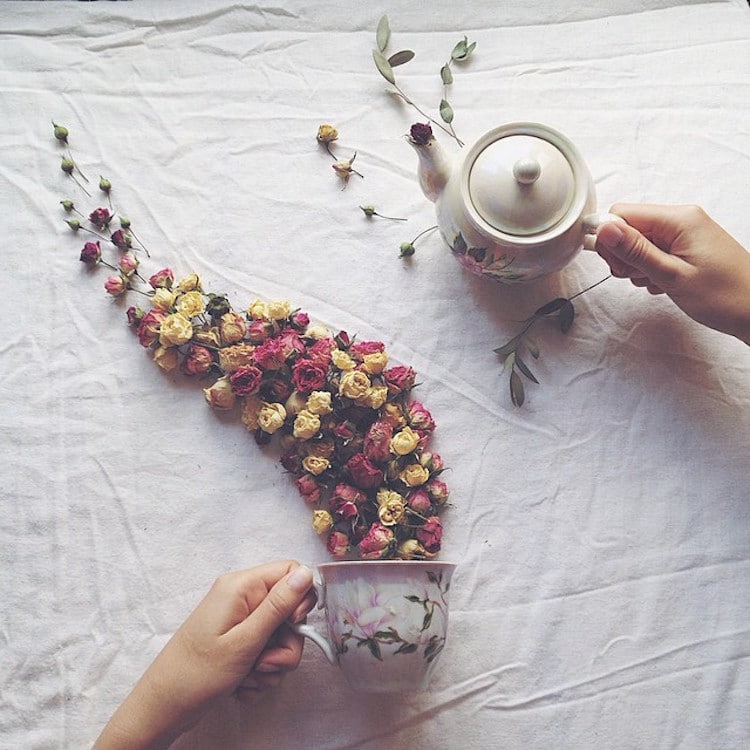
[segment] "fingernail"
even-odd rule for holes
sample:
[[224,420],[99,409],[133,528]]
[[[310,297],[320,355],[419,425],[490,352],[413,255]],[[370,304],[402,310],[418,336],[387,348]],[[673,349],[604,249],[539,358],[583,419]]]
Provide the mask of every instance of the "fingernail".
[[624,234],[620,227],[618,227],[616,223],[607,223],[601,227],[598,233],[598,241],[606,250],[615,250],[622,242],[624,238]]
[[312,584],[312,572],[310,568],[304,565],[299,565],[289,576],[287,580],[287,584],[289,588],[298,593],[303,593],[307,591]]

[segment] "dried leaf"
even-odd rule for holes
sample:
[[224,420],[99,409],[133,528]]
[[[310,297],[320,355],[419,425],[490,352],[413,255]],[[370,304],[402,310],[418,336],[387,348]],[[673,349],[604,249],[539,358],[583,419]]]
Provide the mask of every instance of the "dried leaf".
[[373,50],[373,58],[377,68],[381,75],[391,84],[395,84],[395,77],[391,65],[379,50]]
[[510,391],[512,403],[519,408],[523,405],[525,397],[524,387],[521,379],[517,372],[513,370],[510,376]]
[[392,67],[396,67],[404,64],[408,62],[414,58],[415,54],[412,50],[403,50],[393,54],[393,55],[388,58],[388,62]]
[[524,341],[527,348],[529,352],[534,359],[538,359],[540,355],[540,351],[538,346],[534,340],[527,336],[526,336]]
[[453,83],[453,75],[449,65],[445,64],[440,71],[441,79],[444,85],[449,85]]
[[453,109],[446,99],[442,99],[440,103],[439,110],[441,117],[444,122],[449,124],[452,122],[454,115]]
[[472,42],[467,48],[466,53],[463,59],[468,59],[468,58],[473,52],[476,47],[476,42]]
[[520,336],[516,336],[502,346],[495,349],[494,350],[495,353],[502,357],[506,357],[510,354],[516,350],[520,342]]
[[560,309],[558,316],[558,320],[560,329],[563,333],[567,333],[571,328],[574,322],[575,312],[574,306],[570,300],[565,300],[565,303]]
[[534,314],[536,316],[545,316],[556,312],[562,308],[569,301],[565,298],[556,298],[536,310]]
[[383,15],[379,21],[377,28],[376,35],[377,48],[382,53],[386,48],[390,39],[390,33],[389,21],[387,15]]
[[515,364],[521,372],[525,376],[534,383],[539,384],[539,382],[528,367],[523,361],[520,356],[516,355]]
[[416,652],[418,648],[418,644],[412,643],[405,643],[398,647],[394,652],[396,654],[408,654]]

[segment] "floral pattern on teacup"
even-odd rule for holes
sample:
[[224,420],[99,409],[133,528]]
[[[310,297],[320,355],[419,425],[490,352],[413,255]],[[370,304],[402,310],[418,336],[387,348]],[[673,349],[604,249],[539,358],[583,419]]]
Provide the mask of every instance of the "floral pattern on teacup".
[[428,662],[433,661],[443,649],[446,638],[447,616],[447,598],[450,582],[443,583],[443,574],[428,571],[426,580],[419,590],[405,595],[400,585],[358,583],[350,582],[341,585],[337,598],[337,607],[329,607],[329,629],[338,655],[346,654],[351,647],[366,648],[377,660],[382,660],[384,653],[403,654],[421,653]]

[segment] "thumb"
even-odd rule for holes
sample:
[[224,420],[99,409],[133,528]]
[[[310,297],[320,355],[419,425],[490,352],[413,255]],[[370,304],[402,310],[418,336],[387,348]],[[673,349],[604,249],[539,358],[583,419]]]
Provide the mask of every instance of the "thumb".
[[596,250],[603,250],[605,254],[616,258],[634,269],[654,283],[661,286],[670,282],[674,277],[681,263],[679,259],[662,250],[651,242],[635,228],[629,225],[612,222],[607,222],[600,227],[597,234]]
[[241,649],[246,650],[253,662],[279,626],[289,619],[304,599],[312,584],[312,570],[306,566],[300,565],[273,585],[267,595],[247,618],[233,628]]

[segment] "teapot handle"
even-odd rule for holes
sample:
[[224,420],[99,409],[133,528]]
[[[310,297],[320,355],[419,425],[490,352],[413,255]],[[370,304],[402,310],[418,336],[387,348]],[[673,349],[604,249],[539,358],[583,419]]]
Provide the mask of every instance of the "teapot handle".
[[623,218],[617,215],[609,213],[591,214],[583,217],[584,239],[583,248],[586,250],[595,250],[596,235],[597,231],[601,225],[607,222],[612,222],[627,223]]

